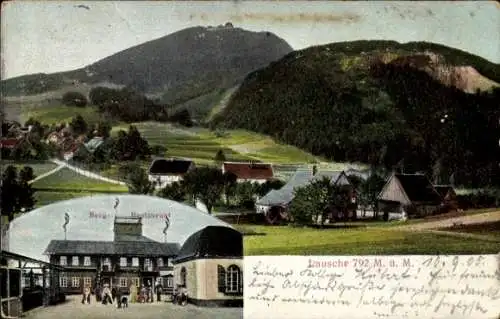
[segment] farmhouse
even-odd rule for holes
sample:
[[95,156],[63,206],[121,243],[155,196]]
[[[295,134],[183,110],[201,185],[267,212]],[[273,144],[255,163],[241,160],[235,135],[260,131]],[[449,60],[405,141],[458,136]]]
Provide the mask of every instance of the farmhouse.
[[436,211],[442,203],[442,197],[424,174],[392,174],[388,179],[386,184],[378,196],[378,201],[380,205],[380,209],[386,213],[391,212],[401,213],[405,212],[409,215],[414,215],[421,216],[430,214]]
[[153,160],[148,172],[148,178],[150,182],[156,182],[156,188],[162,188],[174,182],[180,182],[185,174],[191,170],[195,167],[193,160],[183,159],[179,159],[171,158],[167,159],[161,158]]
[[51,240],[44,253],[49,256],[50,262],[66,267],[67,272],[60,275],[60,286],[66,294],[77,294],[81,292],[85,284],[94,287],[102,287],[105,283],[126,293],[129,293],[129,288],[132,284],[136,286],[153,284],[161,277],[163,287],[170,293],[173,287],[173,266],[171,262],[179,250],[179,243],[160,243],[142,235],[142,222],[141,217],[115,217],[114,226],[114,241],[58,240]]
[[269,180],[273,179],[274,175],[272,166],[271,164],[255,163],[229,162],[224,162],[222,166],[222,172],[224,173],[229,172],[234,174],[237,178],[237,182],[249,182],[262,184]]
[[[269,222],[273,223],[273,222],[280,218],[286,218],[287,214],[288,206],[294,198],[294,193],[295,189],[305,186],[315,180],[320,180],[326,176],[330,180],[332,184],[342,186],[350,186],[350,183],[344,171],[324,171],[308,170],[298,169],[289,181],[279,190],[272,190],[267,194],[256,202],[257,213],[265,214]],[[355,198],[353,198],[353,202],[356,202]]]
[[229,227],[217,226],[208,226],[189,237],[182,247],[177,257],[173,260],[176,289],[186,293],[189,302],[199,305],[206,305],[241,306],[243,302],[243,259],[243,241],[241,233]]

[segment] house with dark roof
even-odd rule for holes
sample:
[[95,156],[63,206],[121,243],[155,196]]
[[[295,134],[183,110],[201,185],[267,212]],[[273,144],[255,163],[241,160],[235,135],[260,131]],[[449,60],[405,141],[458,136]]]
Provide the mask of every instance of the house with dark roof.
[[[267,194],[256,202],[256,207],[257,213],[264,214],[268,222],[272,224],[278,220],[288,218],[288,207],[295,195],[295,190],[298,188],[304,187],[314,181],[326,178],[330,180],[331,184],[338,186],[347,187],[351,186],[347,176],[344,171],[339,171],[321,170],[316,172],[316,169],[310,170],[299,169],[283,187],[278,190],[272,190]],[[351,196],[354,204],[356,203],[356,198]],[[343,212],[347,214],[352,214],[347,212]]]
[[442,197],[424,174],[392,174],[388,179],[385,185],[378,196],[379,208],[386,213],[391,212],[400,213],[405,212],[409,215],[425,216],[434,212],[438,209],[442,202]]
[[125,293],[129,293],[131,285],[139,286],[148,284],[152,285],[161,278],[165,293],[173,290],[173,266],[172,261],[179,252],[179,243],[161,243],[144,236],[142,232],[142,221],[140,217],[115,217],[114,226],[114,241],[52,240],[43,254],[49,255],[50,262],[66,267],[67,272],[60,275],[60,287],[67,294],[81,293],[84,286],[101,287],[106,284],[116,288]]
[[237,177],[237,182],[249,182],[262,184],[274,178],[273,168],[271,164],[258,163],[236,162],[224,162],[222,165],[222,172],[224,173],[229,172],[233,174]]
[[157,188],[162,188],[174,182],[180,182],[183,178],[184,175],[195,167],[194,162],[189,159],[183,159],[171,158],[167,159],[163,158],[159,158],[153,160],[148,171],[148,178],[150,182],[155,182]]
[[188,302],[198,305],[213,306],[217,305],[228,306],[242,306],[243,302],[243,239],[241,233],[230,227],[218,226],[207,226],[190,236],[185,242],[173,262],[174,266],[174,278],[176,291],[187,294]]

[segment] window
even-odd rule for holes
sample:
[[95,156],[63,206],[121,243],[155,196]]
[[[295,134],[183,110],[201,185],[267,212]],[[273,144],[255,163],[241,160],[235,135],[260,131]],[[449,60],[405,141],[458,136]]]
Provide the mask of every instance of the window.
[[64,288],[68,286],[67,277],[63,274],[61,274],[59,279],[60,281],[60,287],[63,287]]
[[145,270],[152,271],[152,260],[149,258],[145,258],[144,262],[144,266]]
[[79,257],[77,256],[73,256],[72,259],[72,266],[78,266],[79,264]]
[[163,258],[162,259],[161,257],[157,259],[157,263],[158,267],[164,267],[164,263]]
[[139,265],[139,258],[137,257],[133,257],[132,260],[132,266],[134,267],[138,267]]
[[119,282],[119,286],[122,287],[127,287],[128,281],[127,283],[127,278],[125,277],[121,277],[123,278],[120,278]]
[[91,277],[84,277],[84,286],[90,287],[91,285],[92,280]]
[[133,286],[139,287],[139,278],[135,277],[136,278],[132,278],[132,283],[135,285]]
[[77,288],[80,286],[80,278],[76,277],[72,277],[72,287]]
[[85,256],[84,259],[84,266],[91,266],[91,258],[89,256]]
[[173,264],[170,258],[169,259],[168,257],[167,262],[168,267],[173,267]]
[[227,271],[222,265],[218,265],[217,271],[218,275],[218,291],[222,293],[234,294],[242,292],[242,275],[239,267],[235,265],[232,265],[227,268]]
[[125,257],[121,257],[120,260],[120,266],[122,267],[126,267],[127,265],[127,258]]
[[168,275],[167,277],[166,275],[164,286],[168,288],[172,288],[173,286],[173,277],[172,275]]
[[104,258],[103,265],[105,265],[110,266],[111,264],[110,258]]
[[67,265],[67,257],[65,256],[60,256],[60,265],[65,266]]
[[240,291],[239,286],[240,288],[240,277],[241,275],[239,267],[236,266],[236,265],[232,265],[228,267],[226,275],[226,292],[229,293],[237,293]]
[[182,267],[180,273],[180,286],[182,287],[186,287],[186,276],[187,276],[186,272],[186,268],[184,267]]

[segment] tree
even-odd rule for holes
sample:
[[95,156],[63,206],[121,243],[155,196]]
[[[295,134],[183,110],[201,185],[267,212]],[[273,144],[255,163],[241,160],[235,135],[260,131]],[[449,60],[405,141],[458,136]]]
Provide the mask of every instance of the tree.
[[169,119],[170,121],[175,122],[187,127],[191,127],[194,125],[193,124],[190,112],[186,109],[183,109],[173,114]]
[[216,154],[214,160],[217,164],[221,165],[222,163],[226,161],[226,158],[223,150],[221,149],[219,149]]
[[179,202],[183,202],[184,201],[186,197],[186,193],[181,183],[177,182],[175,182],[163,188],[158,192],[158,196],[163,198],[168,199]]
[[18,173],[16,166],[9,165],[5,170],[2,175],[1,196],[1,214],[8,216],[8,221],[13,221],[15,212],[18,210],[18,196],[19,192]]
[[372,206],[374,213],[374,218],[378,218],[378,210],[377,206],[378,196],[384,186],[386,182],[382,177],[377,174],[371,174],[366,181],[361,184],[360,193],[360,197],[359,199],[361,204],[365,206]]
[[70,124],[71,129],[74,134],[77,135],[85,134],[87,132],[88,126],[88,125],[84,118],[79,114],[77,114],[76,117],[73,118]]
[[70,91],[72,92],[66,92],[62,97],[62,101],[64,105],[69,106],[85,107],[86,106],[88,102],[86,97],[82,94],[78,92]]
[[126,177],[126,181],[128,188],[130,194],[145,194],[149,195],[153,193],[155,189],[155,184],[149,181],[146,171],[137,164],[136,164],[129,167],[129,171]]
[[129,161],[139,159],[147,159],[151,154],[151,149],[147,141],[142,137],[140,133],[135,126],[130,126],[128,132],[120,130],[117,137],[113,139],[111,155],[113,159],[120,161]]
[[30,211],[35,207],[36,201],[34,196],[35,192],[31,185],[29,181],[33,180],[35,177],[33,169],[29,166],[25,166],[19,173],[19,179],[18,183],[19,185],[18,202],[18,206],[25,211]]
[[234,173],[230,172],[225,172],[223,177],[224,179],[224,194],[226,202],[226,206],[230,204],[230,199],[235,195],[237,183],[237,177]]
[[294,223],[305,225],[315,222],[316,223],[321,217],[321,224],[323,224],[327,214],[330,212],[330,209],[334,203],[334,200],[336,189],[331,183],[330,179],[326,177],[322,178],[324,179],[316,180],[305,186],[294,190],[294,198],[290,205],[290,214]]
[[254,184],[248,181],[240,183],[239,182],[236,186],[236,192],[235,192],[238,199],[239,206],[240,206],[247,209],[253,209],[255,205],[255,200],[256,188]]
[[219,201],[224,190],[224,177],[220,169],[212,167],[199,167],[190,171],[184,176],[183,183],[187,193],[191,195],[195,200],[198,199],[202,201],[206,206],[209,213],[211,215],[213,207],[218,200]]

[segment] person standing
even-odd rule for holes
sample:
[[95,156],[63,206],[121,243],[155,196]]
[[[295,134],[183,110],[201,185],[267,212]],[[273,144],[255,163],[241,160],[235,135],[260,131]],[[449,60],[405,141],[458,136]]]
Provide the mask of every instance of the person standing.
[[137,302],[138,292],[137,285],[136,287],[135,283],[132,283],[129,289],[130,289],[130,303],[135,303]]
[[85,285],[83,290],[82,303],[83,304],[88,303],[86,304],[90,304],[90,294],[91,290],[89,286],[87,285]]
[[161,300],[162,286],[160,281],[158,281],[156,287],[156,291],[157,301],[160,302]]
[[105,284],[104,287],[102,294],[102,303],[106,305],[109,302],[111,305],[113,302],[111,294],[111,291],[108,284]]

